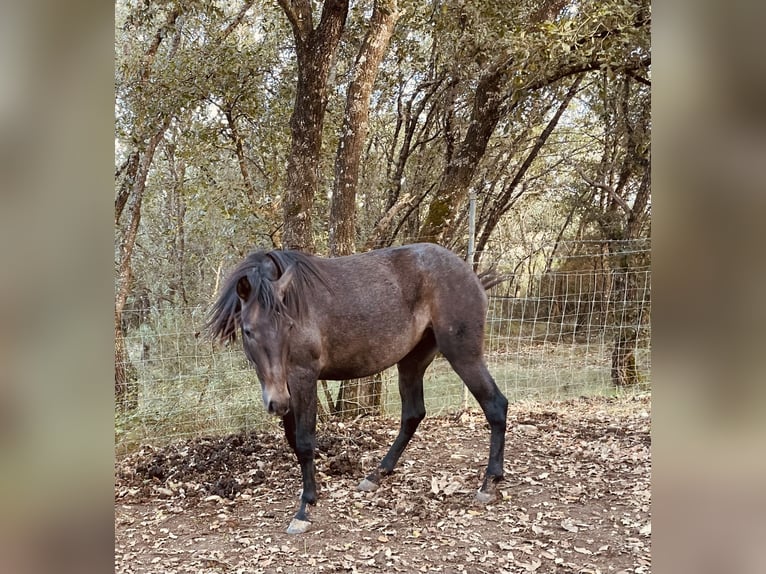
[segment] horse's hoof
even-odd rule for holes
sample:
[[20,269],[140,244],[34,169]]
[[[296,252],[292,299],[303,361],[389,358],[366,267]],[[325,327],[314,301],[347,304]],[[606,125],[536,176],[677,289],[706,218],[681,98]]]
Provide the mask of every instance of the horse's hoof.
[[357,490],[368,492],[373,492],[378,488],[378,484],[375,483],[366,478],[362,481],[361,481],[357,487]]
[[486,504],[490,502],[495,499],[494,493],[486,492],[481,491],[483,490],[478,490],[475,496],[476,501],[482,504]]
[[300,534],[304,533],[310,529],[311,522],[298,519],[294,517],[288,527],[286,532],[289,534]]

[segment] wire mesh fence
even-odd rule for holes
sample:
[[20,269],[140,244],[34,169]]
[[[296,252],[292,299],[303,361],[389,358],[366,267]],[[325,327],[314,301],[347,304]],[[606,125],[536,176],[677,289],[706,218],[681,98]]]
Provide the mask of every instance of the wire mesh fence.
[[[486,326],[485,355],[490,372],[509,401],[562,399],[576,396],[644,392],[651,387],[650,308],[651,278],[648,241],[616,244],[598,242],[558,245],[512,265],[500,256],[493,259],[500,272],[507,274],[507,280],[490,290]],[[120,403],[126,396],[119,397],[115,424],[117,449],[124,452],[142,443],[160,444],[181,438],[277,427],[278,421],[265,413],[255,372],[248,364],[238,342],[225,347],[214,346],[200,335],[208,304],[191,307],[152,306],[148,299],[139,299],[123,314],[128,372],[131,378],[130,407]],[[395,366],[372,379],[351,382],[321,381],[318,387],[321,416],[351,417],[371,413],[398,416],[400,406]],[[477,406],[471,396],[465,404],[463,384],[441,356],[426,371],[424,382],[427,412],[444,413]]]

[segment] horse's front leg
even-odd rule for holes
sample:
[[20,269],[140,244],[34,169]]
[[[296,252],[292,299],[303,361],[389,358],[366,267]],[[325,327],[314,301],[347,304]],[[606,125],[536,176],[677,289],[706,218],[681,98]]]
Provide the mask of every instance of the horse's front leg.
[[290,411],[284,418],[286,437],[293,448],[301,468],[303,486],[298,510],[287,529],[288,534],[299,534],[307,531],[311,524],[308,513],[308,505],[315,505],[317,498],[317,491],[314,456],[316,440],[316,421],[317,405],[316,382],[304,379],[300,383],[291,386],[291,404]]

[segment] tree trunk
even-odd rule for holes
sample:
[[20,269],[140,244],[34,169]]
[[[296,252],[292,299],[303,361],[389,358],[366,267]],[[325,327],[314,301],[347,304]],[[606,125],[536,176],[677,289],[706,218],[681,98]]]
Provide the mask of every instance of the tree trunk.
[[357,55],[354,67],[353,76],[348,88],[343,125],[336,155],[334,183],[330,209],[329,230],[329,248],[331,256],[347,255],[355,252],[355,228],[356,220],[355,207],[361,157],[368,130],[369,107],[373,86],[377,77],[380,63],[387,50],[398,16],[396,0],[376,0],[374,6],[369,28]]
[[140,157],[140,152],[135,148],[130,154],[125,163],[124,168],[118,171],[116,178],[121,177],[120,186],[115,201],[115,215],[114,220],[117,227],[125,206],[130,195],[130,192],[135,183],[135,179],[139,165]]
[[168,251],[171,255],[172,262],[175,269],[175,274],[169,286],[169,291],[177,297],[179,296],[184,306],[188,306],[185,284],[185,228],[184,223],[186,211],[186,203],[184,195],[184,188],[186,169],[185,160],[176,158],[175,151],[175,145],[165,145],[169,171],[171,178],[171,192],[168,196],[168,206],[167,220],[174,222],[173,234]]
[[359,416],[380,414],[381,410],[382,384],[382,375],[379,373],[370,377],[342,381],[334,407],[334,414],[345,421]]
[[[355,207],[361,157],[368,130],[369,107],[373,86],[378,73],[380,63],[388,47],[398,15],[396,0],[376,0],[374,6],[369,28],[357,55],[352,79],[348,88],[343,125],[336,155],[334,184],[329,217],[329,250],[331,256],[349,255],[355,252],[356,237],[356,212]],[[353,418],[364,413],[381,412],[381,380],[378,376],[341,382],[335,409],[343,418]]]
[[294,107],[290,122],[292,142],[287,164],[287,179],[283,202],[283,215],[284,219],[283,242],[284,247],[312,252],[314,248],[311,211],[318,188],[319,163],[322,141],[322,131],[327,99],[327,85],[348,11],[348,0],[325,0],[319,25],[314,29],[312,23],[312,9],[310,0],[278,0],[292,27],[295,41],[298,67],[298,79]]
[[135,368],[130,361],[127,351],[125,342],[125,338],[122,326],[122,317],[120,312],[115,309],[114,325],[115,329],[115,393],[116,405],[120,410],[127,411],[134,410],[138,405],[138,392],[135,384],[137,379]]
[[334,406],[334,412],[335,416],[341,419],[346,420],[354,418],[361,409],[361,402],[359,398],[360,392],[360,379],[342,380]]
[[612,381],[615,386],[633,386],[641,383],[643,379],[636,364],[635,351],[635,346],[636,338],[634,329],[620,329],[621,334],[616,337],[612,355],[612,362],[611,375]]
[[235,152],[245,188],[248,195],[253,213],[258,214],[258,204],[255,189],[247,163],[243,142],[236,125],[236,121],[231,106],[227,106],[224,112],[229,128],[229,134],[235,146]]
[[458,151],[450,158],[446,166],[436,193],[430,204],[429,208],[418,234],[418,241],[442,243],[445,226],[450,224],[455,218],[459,204],[466,196],[470,182],[486,149],[487,144],[502,114],[501,107],[504,98],[502,93],[508,64],[504,61],[499,61],[481,78],[476,89],[470,122],[465,136]]
[[120,403],[129,408],[135,407],[137,403],[131,396],[135,394],[135,390],[131,389],[132,381],[131,373],[133,369],[125,348],[124,335],[122,324],[122,316],[129,291],[132,278],[132,270],[131,261],[140,222],[142,202],[149,170],[157,147],[170,123],[168,118],[159,131],[153,135],[142,155],[131,192],[130,219],[129,225],[121,245],[119,259],[115,295],[115,392]]
[[615,316],[616,330],[613,343],[611,377],[614,386],[631,386],[642,383],[643,378],[636,364],[635,351],[640,327],[639,322],[639,313],[642,303],[636,300],[637,287],[636,274],[631,270],[628,255],[623,255],[622,260],[622,267],[617,272],[613,291],[615,303]]
[[[616,94],[616,106],[611,108],[619,129],[613,141],[606,144],[601,163],[601,173],[596,180],[580,173],[583,179],[602,194],[600,205],[601,213],[594,214],[604,236],[610,239],[609,252],[616,264],[614,272],[612,295],[615,332],[613,342],[611,375],[613,384],[617,386],[631,386],[643,382],[643,376],[638,370],[635,354],[644,306],[643,296],[639,296],[639,278],[636,266],[633,244],[649,214],[650,177],[649,136],[649,110],[648,103],[630,110],[630,78],[626,75],[620,93]],[[632,206],[629,202],[630,188],[629,181],[639,179]]]

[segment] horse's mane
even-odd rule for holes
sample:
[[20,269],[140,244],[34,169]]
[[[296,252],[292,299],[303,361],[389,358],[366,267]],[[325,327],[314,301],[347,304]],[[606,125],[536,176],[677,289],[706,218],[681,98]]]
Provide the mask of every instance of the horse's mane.
[[[209,313],[205,326],[205,330],[213,340],[222,342],[235,340],[237,331],[241,324],[241,302],[236,290],[237,284],[243,277],[247,277],[252,289],[250,296],[256,298],[259,305],[271,316],[286,315],[297,321],[305,315],[307,307],[306,301],[311,292],[320,287],[330,290],[330,285],[325,275],[317,263],[317,258],[298,251],[287,250],[281,251],[277,250],[268,252],[262,251],[252,252],[231,271]],[[288,268],[293,267],[293,276],[282,300],[276,295],[272,279],[267,276],[264,264],[267,260],[271,260],[277,269],[277,276],[281,277]]]

